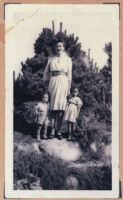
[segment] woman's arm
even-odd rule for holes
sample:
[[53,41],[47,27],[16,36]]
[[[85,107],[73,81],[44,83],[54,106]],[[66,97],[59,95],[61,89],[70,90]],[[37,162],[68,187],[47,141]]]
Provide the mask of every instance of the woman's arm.
[[48,61],[43,74],[43,81],[45,82],[49,81],[50,77],[50,69],[49,71],[50,63],[50,59],[48,59]]

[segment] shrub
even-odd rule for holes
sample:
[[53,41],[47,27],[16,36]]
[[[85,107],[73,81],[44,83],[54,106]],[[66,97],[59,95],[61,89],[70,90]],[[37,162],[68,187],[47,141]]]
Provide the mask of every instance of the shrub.
[[[17,151],[19,150],[15,149],[14,154],[14,183],[16,184],[18,180],[25,179],[26,177],[29,181],[29,174],[33,174],[36,178],[40,177],[40,183],[42,188],[45,189],[49,190],[58,189],[62,189],[64,178],[65,177],[67,172],[66,167],[66,163],[64,163],[61,159],[55,158],[45,153],[42,153],[41,155],[34,153],[29,153],[27,154],[22,151]],[[32,182],[28,183],[31,184],[31,183]]]
[[38,102],[34,101],[31,101],[23,103],[21,106],[16,106],[15,109],[15,114],[22,117],[26,122],[30,124],[30,123],[34,123],[35,121],[35,117],[36,115],[35,110],[35,106],[36,106]]
[[22,151],[17,151],[19,150],[15,149],[14,154],[14,189],[18,189],[17,185],[18,184],[16,183],[21,182],[22,179],[23,184],[19,189],[31,189],[31,183],[40,179],[40,187],[45,190],[60,190],[65,189],[65,182],[66,178],[71,176],[76,178],[78,181],[79,185],[77,189],[82,190],[110,190],[111,188],[111,166],[91,166],[87,165],[86,167],[82,166],[81,168],[69,167],[67,167],[67,163],[66,163],[60,159],[49,155],[45,153],[42,153],[41,155],[34,153],[30,153],[26,154]]

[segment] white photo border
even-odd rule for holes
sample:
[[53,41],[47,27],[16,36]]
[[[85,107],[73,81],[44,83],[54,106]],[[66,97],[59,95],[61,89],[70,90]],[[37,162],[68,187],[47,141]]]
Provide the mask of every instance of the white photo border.
[[95,4],[91,5],[73,4],[75,5],[69,4],[65,4],[60,5],[54,4],[43,4],[45,5],[39,4],[21,4],[17,5],[11,4],[5,6],[5,26],[8,22],[8,16],[9,18],[9,23],[12,23],[12,17],[15,10],[19,12],[24,9],[28,11],[30,6],[37,8],[41,6],[47,7],[50,6],[58,7],[57,6],[69,6],[74,9],[75,7],[81,10],[86,8],[86,11],[95,12],[93,11],[101,12],[102,10],[106,12],[111,12],[114,20],[114,39],[112,43],[112,190],[107,191],[101,190],[84,190],[70,191],[72,190],[66,191],[62,190],[58,191],[54,190],[43,190],[37,191],[31,190],[13,190],[13,68],[9,67],[9,63],[7,61],[7,57],[12,55],[8,55],[6,51],[6,47],[7,43],[5,45],[5,87],[6,91],[5,106],[5,197],[8,198],[118,198],[119,196],[119,6],[115,4],[105,5]]

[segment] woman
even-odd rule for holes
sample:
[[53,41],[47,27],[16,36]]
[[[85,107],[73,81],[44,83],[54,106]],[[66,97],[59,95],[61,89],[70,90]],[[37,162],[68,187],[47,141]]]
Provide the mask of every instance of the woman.
[[48,81],[49,79],[49,85],[48,90],[50,94],[50,98],[51,120],[52,131],[51,132],[50,138],[53,138],[55,134],[55,129],[57,129],[57,135],[60,140],[62,137],[60,130],[61,130],[61,126],[64,112],[65,111],[67,96],[69,95],[71,86],[72,66],[72,62],[70,57],[66,54],[64,50],[65,50],[64,42],[60,40],[59,42],[58,40],[55,47],[56,55],[49,58],[48,61],[47,65],[44,72],[43,79],[44,81]]

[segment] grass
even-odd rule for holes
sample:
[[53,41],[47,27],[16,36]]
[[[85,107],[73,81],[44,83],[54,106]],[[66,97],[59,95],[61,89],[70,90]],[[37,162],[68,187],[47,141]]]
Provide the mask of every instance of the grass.
[[[96,166],[94,167],[89,165],[85,168],[68,167],[68,164],[64,162],[64,161],[60,159],[42,152],[40,155],[36,153],[28,153],[28,154],[23,151],[19,151],[15,147],[14,154],[14,189],[31,189],[30,185],[38,180],[40,180],[40,188],[41,186],[43,190],[62,190],[66,188],[65,185],[65,179],[70,176],[73,176],[77,178],[79,184],[78,185],[77,189],[82,190],[110,190],[111,188],[111,166]],[[25,187],[23,182],[21,186],[17,186],[19,180],[26,180],[26,185]],[[31,174],[31,179],[30,177]]]

